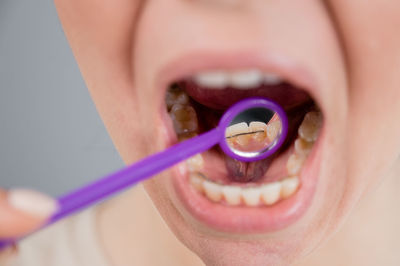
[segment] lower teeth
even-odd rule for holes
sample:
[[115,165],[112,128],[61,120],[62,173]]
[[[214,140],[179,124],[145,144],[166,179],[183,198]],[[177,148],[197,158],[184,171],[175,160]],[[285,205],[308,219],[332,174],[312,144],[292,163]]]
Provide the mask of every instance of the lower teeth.
[[[322,121],[322,113],[313,111],[307,113],[298,130],[298,135],[294,145],[294,152],[290,155],[286,164],[287,176],[282,178],[278,181],[263,184],[247,183],[246,187],[237,185],[227,185],[219,184],[208,179],[204,173],[203,165],[204,163],[202,155],[198,154],[186,161],[190,179],[190,184],[200,193],[213,202],[235,206],[242,205],[251,207],[260,206],[270,206],[290,197],[299,189],[300,185],[299,175],[306,160],[318,136]],[[196,136],[198,132],[198,122],[197,115],[194,109],[191,105],[188,97],[185,92],[176,88],[167,92],[167,104],[170,116],[173,122],[179,141]],[[253,135],[249,134],[244,135],[246,139],[239,139],[231,141],[237,141],[241,145],[246,145],[248,138],[274,138],[274,132],[280,129],[280,123],[270,128],[267,128],[265,132],[261,134],[257,129]],[[238,126],[232,129],[232,134],[243,133],[238,131],[243,129]],[[263,127],[266,125],[254,125],[255,128]],[[243,128],[248,134],[249,128]]]

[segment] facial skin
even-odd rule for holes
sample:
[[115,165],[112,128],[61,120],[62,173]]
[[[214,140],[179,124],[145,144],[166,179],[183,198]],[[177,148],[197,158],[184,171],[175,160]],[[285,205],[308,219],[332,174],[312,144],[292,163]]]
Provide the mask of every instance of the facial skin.
[[208,265],[251,265],[284,265],[297,261],[329,238],[344,222],[361,198],[380,183],[398,160],[400,151],[400,123],[395,122],[400,116],[400,105],[396,103],[400,97],[400,38],[396,32],[400,25],[400,2],[394,1],[331,0],[266,1],[172,0],[142,1],[122,0],[118,1],[56,0],[56,5],[67,37],[98,110],[118,150],[125,161],[130,163],[165,148],[165,133],[160,125],[160,110],[165,91],[160,85],[164,74],[171,64],[188,55],[222,56],[233,57],[240,53],[255,56],[262,54],[282,56],[298,63],[308,70],[315,80],[316,97],[324,115],[324,138],[319,149],[321,160],[316,193],[309,209],[302,218],[279,232],[255,235],[221,234],[199,223],[191,223],[177,199],[171,184],[173,172],[167,171],[146,182],[145,188],[166,222],[179,239]]

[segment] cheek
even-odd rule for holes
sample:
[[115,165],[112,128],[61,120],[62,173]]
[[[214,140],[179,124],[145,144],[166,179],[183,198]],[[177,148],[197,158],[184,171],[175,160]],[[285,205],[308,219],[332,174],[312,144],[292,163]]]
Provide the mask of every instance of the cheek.
[[347,58],[349,78],[349,119],[347,143],[348,151],[348,158],[351,162],[351,167],[348,174],[352,181],[360,190],[379,181],[384,174],[397,158],[400,150],[400,123],[396,122],[400,114],[400,106],[397,102],[400,97],[400,77],[399,73],[400,65],[400,35],[396,34],[400,25],[400,3],[396,1],[362,1],[358,0],[350,1],[333,1],[332,6],[338,18],[338,26],[342,34],[343,46],[347,53]]

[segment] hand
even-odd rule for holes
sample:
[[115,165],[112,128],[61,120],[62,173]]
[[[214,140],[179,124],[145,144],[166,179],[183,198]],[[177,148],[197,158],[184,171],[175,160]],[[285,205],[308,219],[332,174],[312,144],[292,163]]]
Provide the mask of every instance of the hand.
[[[7,191],[0,189],[0,239],[14,239],[25,235],[37,229],[46,222],[47,219],[56,211],[57,207],[56,201],[40,193],[23,189],[19,189]],[[16,246],[0,250],[0,265],[4,265],[7,260],[16,255],[17,251]]]

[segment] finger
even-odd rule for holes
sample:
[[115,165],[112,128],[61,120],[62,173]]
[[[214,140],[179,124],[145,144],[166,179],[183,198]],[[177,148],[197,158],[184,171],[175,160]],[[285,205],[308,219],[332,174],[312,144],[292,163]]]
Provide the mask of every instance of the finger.
[[16,246],[13,246],[8,248],[4,250],[1,250],[0,253],[0,265],[7,265],[11,264],[12,260],[16,257],[17,253],[17,249]]
[[34,191],[22,189],[16,189],[8,192],[4,191],[0,191],[0,239],[14,238],[22,236],[36,229],[45,223],[48,218],[56,211],[57,207],[56,201],[40,193]]

